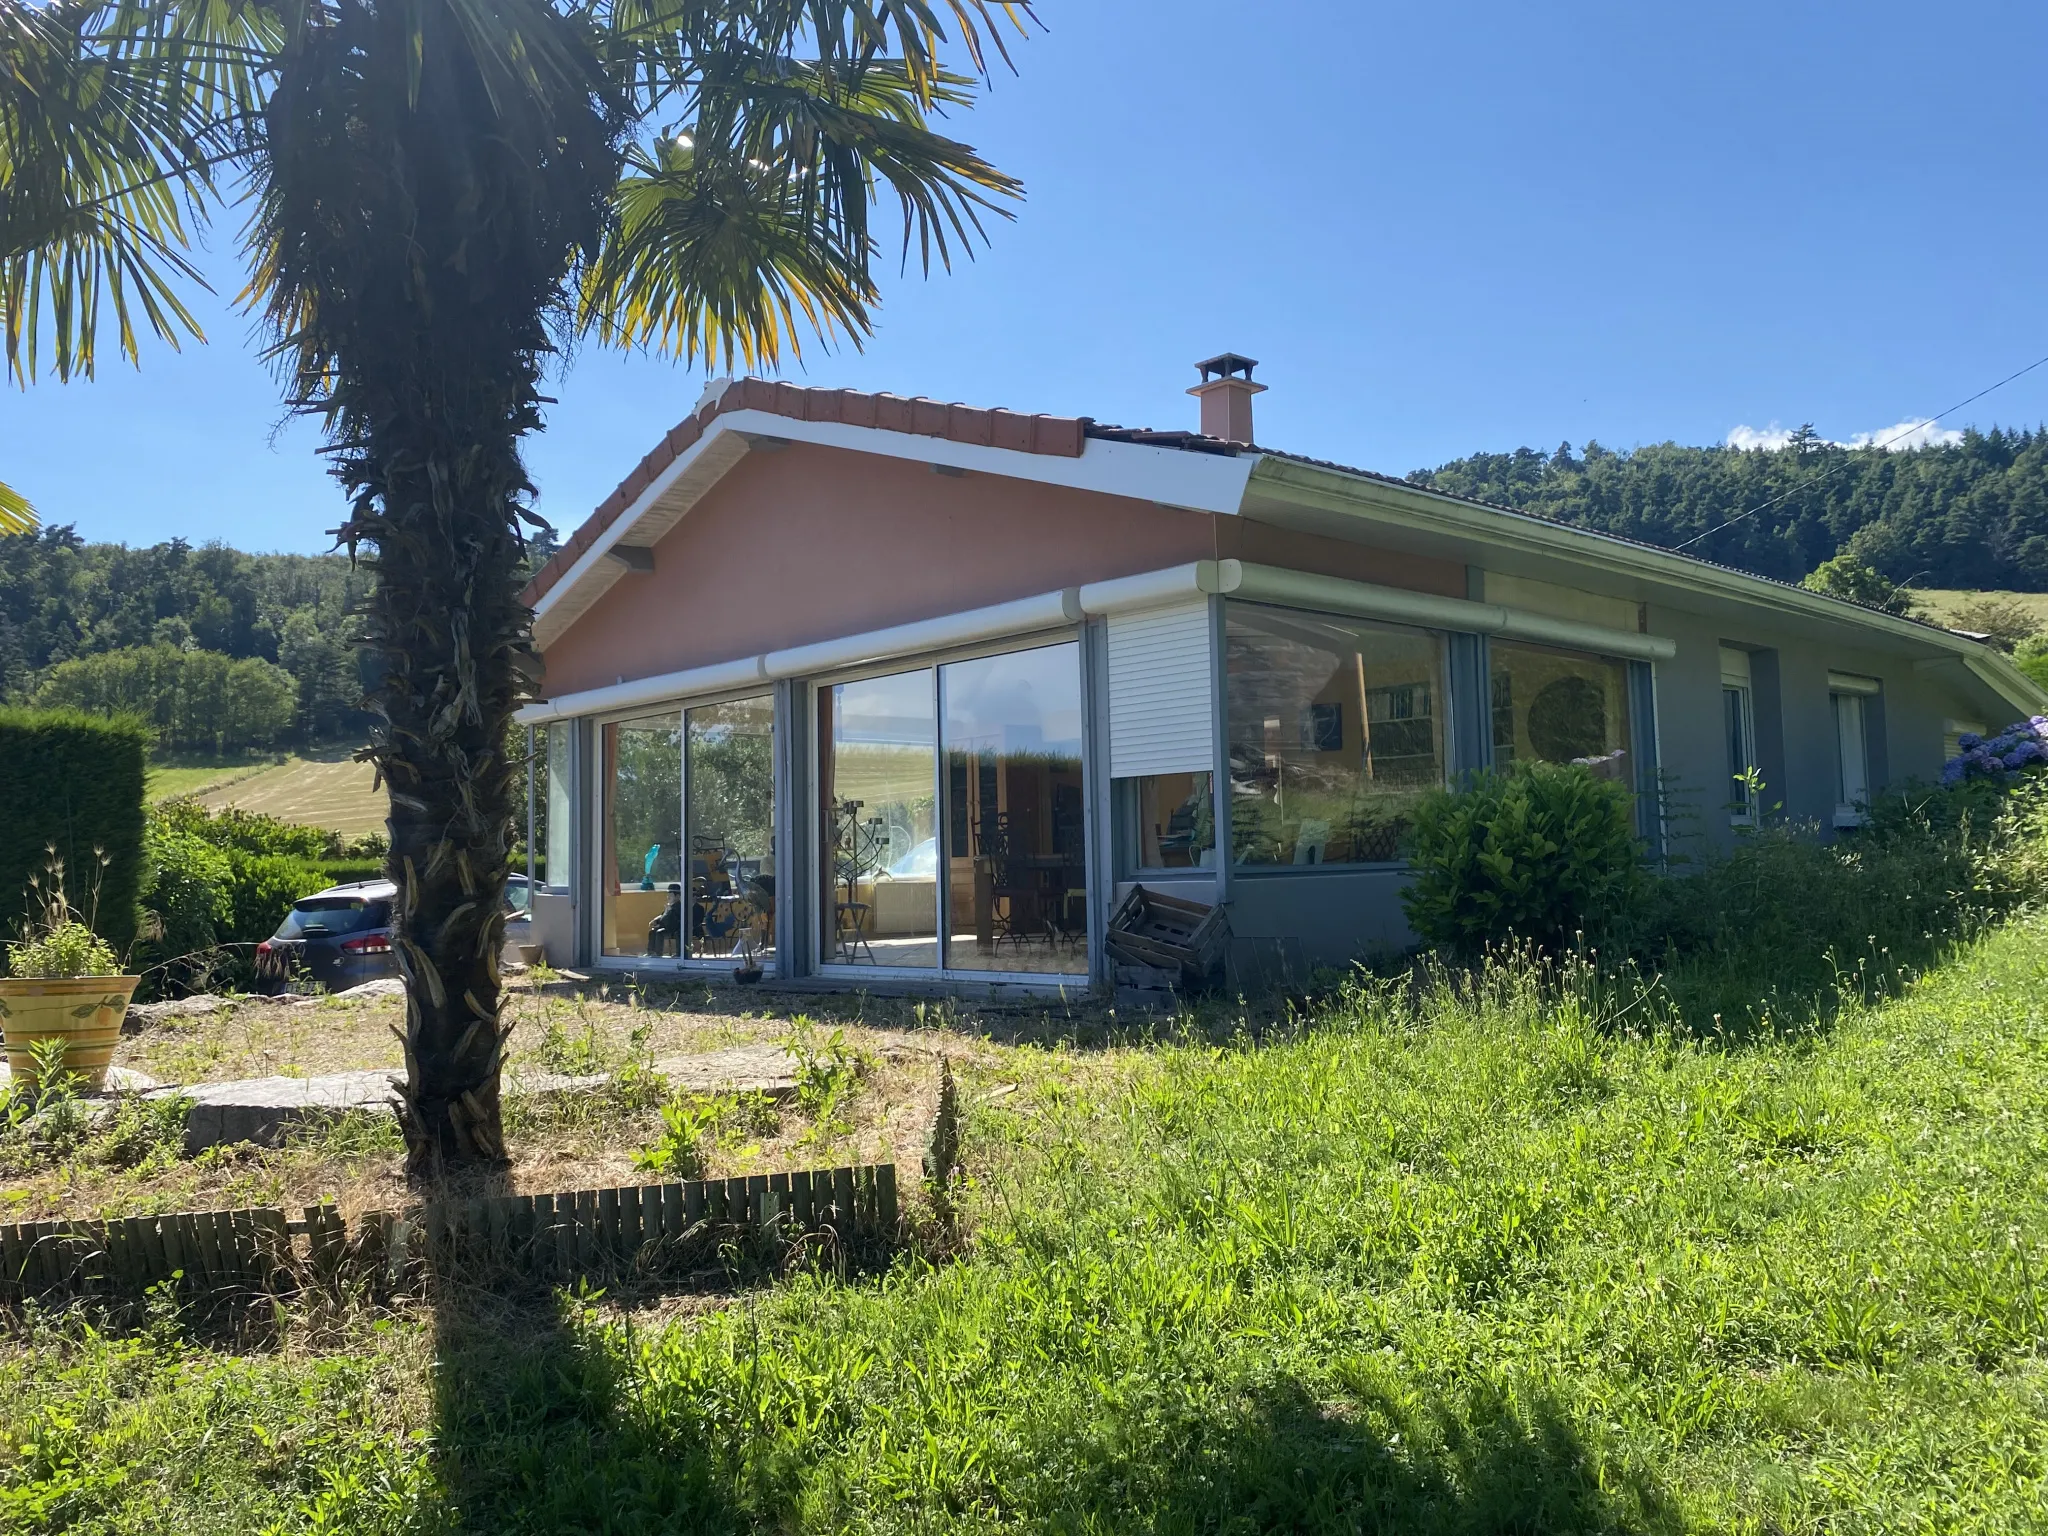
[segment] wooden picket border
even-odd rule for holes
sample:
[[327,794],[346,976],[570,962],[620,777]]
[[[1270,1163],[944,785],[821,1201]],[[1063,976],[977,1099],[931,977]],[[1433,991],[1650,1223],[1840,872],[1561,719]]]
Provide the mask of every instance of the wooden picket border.
[[605,1280],[636,1269],[650,1272],[688,1244],[741,1238],[790,1245],[815,1237],[846,1246],[894,1242],[899,1222],[895,1166],[880,1164],[704,1180],[434,1202],[406,1211],[371,1211],[348,1224],[332,1206],[307,1207],[297,1220],[271,1207],[78,1221],[49,1221],[0,1225],[0,1305],[90,1297],[131,1298],[168,1283],[192,1295],[281,1294],[308,1284],[355,1280],[376,1289],[401,1289],[426,1277],[520,1273],[551,1281]]

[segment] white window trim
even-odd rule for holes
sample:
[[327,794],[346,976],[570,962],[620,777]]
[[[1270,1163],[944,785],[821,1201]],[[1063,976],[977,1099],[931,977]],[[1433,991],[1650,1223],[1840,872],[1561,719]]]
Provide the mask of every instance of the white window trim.
[[1867,808],[1871,791],[1870,746],[1870,720],[1867,699],[1881,696],[1881,687],[1875,680],[1830,672],[1829,676],[1830,690],[1830,720],[1836,744],[1837,791],[1832,824],[1838,831],[1864,826],[1868,820],[1867,810],[1842,797],[1844,770],[1840,701],[1853,698],[1858,706],[1858,730],[1862,756],[1863,804]]

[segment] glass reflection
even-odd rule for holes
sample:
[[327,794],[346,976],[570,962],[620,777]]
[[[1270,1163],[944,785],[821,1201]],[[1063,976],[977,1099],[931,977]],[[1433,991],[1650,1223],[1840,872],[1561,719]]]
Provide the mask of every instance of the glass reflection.
[[1232,604],[1227,611],[1228,667],[1226,686],[1230,746],[1232,843],[1239,865],[1394,862],[1418,797],[1444,782],[1439,640],[1429,633],[1360,621]]
[[944,665],[941,671],[946,808],[944,825],[949,919],[946,964],[955,969],[1019,972],[1086,972],[1087,895],[1081,759],[1081,711],[1078,644],[1066,643]]
[[925,669],[823,687],[818,692],[820,759],[820,835],[823,848],[820,953],[825,962],[932,968],[937,965],[938,826],[935,813],[937,748],[934,671]]
[[689,709],[687,716],[687,822],[690,846],[690,900],[688,953],[695,958],[732,958],[744,964],[773,954],[775,905],[774,708],[772,696],[761,696]]
[[681,713],[672,711],[603,725],[602,730],[603,789],[602,912],[602,953],[606,955],[679,955],[682,949],[680,916],[682,855]]

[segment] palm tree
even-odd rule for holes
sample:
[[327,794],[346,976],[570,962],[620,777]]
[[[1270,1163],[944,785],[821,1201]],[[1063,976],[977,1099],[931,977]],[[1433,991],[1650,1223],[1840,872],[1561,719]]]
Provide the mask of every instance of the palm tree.
[[[150,194],[153,218],[124,221],[130,262],[64,288],[53,274],[95,234],[18,235],[0,204],[0,252],[27,251],[0,270],[11,366],[33,373],[39,303],[49,304],[60,374],[89,353],[95,319],[76,295],[110,293],[116,268],[160,336],[192,328],[175,302],[186,225],[211,203],[222,164],[249,189],[250,302],[267,324],[293,407],[320,416],[351,511],[338,536],[375,570],[367,637],[382,661],[370,758],[390,794],[391,874],[400,887],[397,945],[407,984],[405,1126],[414,1175],[504,1158],[498,1084],[509,1032],[499,1013],[503,894],[518,801],[510,717],[534,680],[529,616],[516,597],[530,488],[519,443],[540,425],[542,369],[578,335],[695,359],[773,363],[809,334],[861,339],[876,295],[870,209],[885,194],[901,206],[903,242],[927,267],[971,246],[1019,185],[931,125],[936,113],[970,103],[976,78],[941,67],[947,32],[976,75],[1029,10],[1006,0],[280,0],[266,8],[228,0],[81,0],[69,60],[142,81],[129,149],[50,206],[119,221],[125,198]],[[37,149],[0,115],[0,198]],[[30,0],[0,0],[2,18]]]

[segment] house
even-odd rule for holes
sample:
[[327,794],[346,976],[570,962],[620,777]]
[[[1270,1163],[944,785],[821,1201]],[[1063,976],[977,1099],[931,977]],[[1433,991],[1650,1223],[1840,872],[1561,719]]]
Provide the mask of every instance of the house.
[[1225,904],[1240,975],[1304,970],[1403,943],[1401,835],[1415,797],[1470,770],[1531,758],[1585,762],[1631,786],[1649,844],[1728,837],[1773,807],[1824,830],[1850,826],[1885,785],[1935,777],[1956,736],[2048,708],[2048,700],[2002,656],[1973,640],[1674,553],[1255,444],[1253,361],[1229,353],[1198,364],[1199,431],[1158,431],[752,379],[716,382],[528,587],[546,692],[519,717],[546,738],[545,879],[534,900],[536,935],[556,964],[727,972],[749,954],[771,974],[829,985],[1077,986],[1106,979],[1104,925],[1132,884]]

